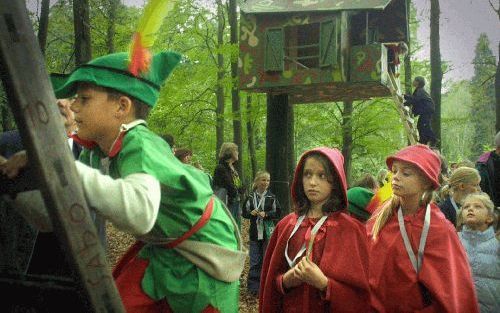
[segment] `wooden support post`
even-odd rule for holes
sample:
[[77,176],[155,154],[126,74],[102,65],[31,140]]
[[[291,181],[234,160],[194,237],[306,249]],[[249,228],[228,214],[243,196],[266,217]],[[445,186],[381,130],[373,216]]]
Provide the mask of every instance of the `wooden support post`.
[[294,155],[293,148],[293,128],[292,124],[293,120],[292,116],[293,112],[291,105],[289,103],[287,94],[273,95],[267,95],[267,114],[266,137],[266,168],[269,172],[271,176],[271,183],[270,188],[275,194],[282,207],[280,218],[288,214],[290,207],[290,188],[293,176],[292,173],[295,168],[290,168],[294,162],[290,157]]
[[81,293],[88,304],[87,312],[125,312],[108,267],[104,250],[99,241],[83,192],[82,186],[78,177],[73,157],[68,148],[60,115],[56,105],[56,101],[46,71],[43,58],[23,1],[0,0],[0,72],[5,85],[9,103],[13,113],[30,160],[31,165],[37,178],[57,236],[64,247],[81,287]]

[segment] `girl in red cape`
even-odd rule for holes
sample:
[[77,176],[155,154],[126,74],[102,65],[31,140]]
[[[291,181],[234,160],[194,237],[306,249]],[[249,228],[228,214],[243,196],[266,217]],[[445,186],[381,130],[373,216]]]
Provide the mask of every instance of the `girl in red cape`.
[[366,312],[370,310],[367,274],[367,239],[364,226],[346,213],[347,203],[346,180],[343,168],[343,156],[337,149],[317,148],[304,153],[297,166],[291,191],[292,195],[294,212],[283,218],[277,225],[268,245],[262,269],[259,302],[259,312],[298,312],[302,313],[315,312]]
[[369,280],[371,291],[373,309],[378,312],[435,312],[472,313],[479,312],[476,296],[467,257],[452,224],[448,222],[440,210],[432,201],[432,192],[439,187],[438,178],[441,162],[437,154],[424,145],[415,145],[404,148],[386,160],[387,166],[393,172],[392,181],[393,197],[382,205],[367,225],[370,236],[370,253]]

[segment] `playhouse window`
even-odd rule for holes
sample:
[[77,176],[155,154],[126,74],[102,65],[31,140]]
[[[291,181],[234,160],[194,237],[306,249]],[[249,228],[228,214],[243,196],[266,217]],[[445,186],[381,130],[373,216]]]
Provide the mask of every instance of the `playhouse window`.
[[337,36],[335,20],[330,20],[319,23],[314,23],[310,24],[289,26],[282,28],[269,28],[266,30],[265,71],[278,71],[300,69],[309,69],[330,66],[337,64]]
[[312,24],[285,27],[285,69],[294,69],[301,68],[305,69],[312,68],[319,68],[319,23]]

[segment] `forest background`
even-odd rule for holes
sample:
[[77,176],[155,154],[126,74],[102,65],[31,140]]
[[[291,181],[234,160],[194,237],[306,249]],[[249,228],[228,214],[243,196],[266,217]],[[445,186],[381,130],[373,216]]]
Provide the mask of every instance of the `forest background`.
[[[231,38],[231,25],[237,21],[235,0],[185,0],[179,2],[162,26],[154,51],[175,50],[185,55],[182,64],[174,72],[163,89],[158,104],[148,119],[149,126],[159,134],[173,134],[177,147],[185,147],[194,150],[194,161],[199,163],[211,174],[215,166],[218,148],[223,141],[235,141],[241,145],[241,169],[244,180],[248,185],[256,171],[265,168],[266,138],[266,95],[236,91],[239,99],[238,107],[234,105],[234,87],[238,82],[231,77],[231,62],[237,62],[238,46]],[[407,144],[398,114],[390,98],[380,99],[353,102],[352,112],[346,110],[343,102],[295,105],[294,112],[295,161],[306,149],[318,146],[329,146],[341,149],[349,146],[347,158],[351,161],[347,170],[351,182],[365,173],[376,174],[384,165],[384,157]],[[497,58],[492,51],[500,48],[499,42],[491,42],[486,33],[476,33],[474,59],[463,61],[472,63],[474,71],[472,78],[445,75],[456,65],[445,59],[441,61],[441,68],[446,77],[441,88],[441,152],[449,162],[469,160],[474,161],[481,152],[492,148],[492,140],[495,133],[495,112],[498,105],[495,95],[495,76],[498,70]],[[44,41],[40,41],[45,54],[46,66],[49,72],[69,73],[82,56],[75,57],[75,45],[73,1],[26,0],[35,32],[41,37],[46,28]],[[82,21],[90,32],[89,52],[93,58],[113,52],[127,51],[136,24],[142,12],[142,5],[130,6],[119,0],[87,0],[78,2],[88,3],[88,20]],[[411,3],[410,16],[410,52],[412,78],[419,75],[431,80],[430,56],[425,55],[423,47],[428,39],[418,37],[421,28],[429,23],[429,15],[418,13],[415,4]],[[0,132],[15,128],[15,124],[7,107],[5,93],[0,89]],[[491,11],[498,15],[499,2],[490,1]],[[49,13],[47,22],[42,18],[44,10]],[[352,136],[344,137],[347,125]],[[400,78],[404,86],[405,66]],[[235,140],[235,129],[238,133],[239,140]],[[498,28],[500,22],[491,26]]]

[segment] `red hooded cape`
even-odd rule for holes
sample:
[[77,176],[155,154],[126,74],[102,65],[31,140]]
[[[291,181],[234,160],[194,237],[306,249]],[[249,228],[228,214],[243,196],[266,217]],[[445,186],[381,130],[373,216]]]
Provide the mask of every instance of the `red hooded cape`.
[[[312,152],[318,152],[326,156],[340,179],[343,202],[345,207],[340,211],[330,214],[318,233],[313,248],[313,260],[328,278],[328,286],[326,292],[321,292],[308,284],[304,284],[283,292],[281,276],[290,269],[285,257],[285,251],[286,243],[298,218],[297,214],[293,213],[288,215],[279,222],[270,240],[262,267],[259,303],[259,312],[315,312],[366,312],[370,310],[369,302],[367,238],[364,226],[359,222],[345,213],[347,204],[347,186],[343,166],[343,157],[337,150],[326,148],[319,148],[304,153],[300,160],[295,172],[295,177],[292,186],[292,195],[293,201],[297,201],[294,187],[299,184],[298,177],[302,170],[306,157]],[[303,223],[303,232],[314,223],[306,219]],[[294,249],[298,250],[290,240],[289,252]],[[300,228],[293,238],[300,238]]]
[[[403,242],[395,212],[381,231],[376,241],[370,240],[370,264],[369,281],[372,294],[371,301],[374,309],[379,312],[433,312],[474,313],[479,311],[470,269],[465,252],[453,227],[447,220],[436,205],[431,204],[431,218],[430,227],[424,251],[422,267],[418,276],[413,268]],[[414,252],[418,251],[419,242],[422,231],[425,212],[425,208],[421,207],[415,214],[404,217],[405,227]],[[419,283],[426,288],[431,302],[426,305]],[[373,219],[367,226],[370,233],[373,226]]]

